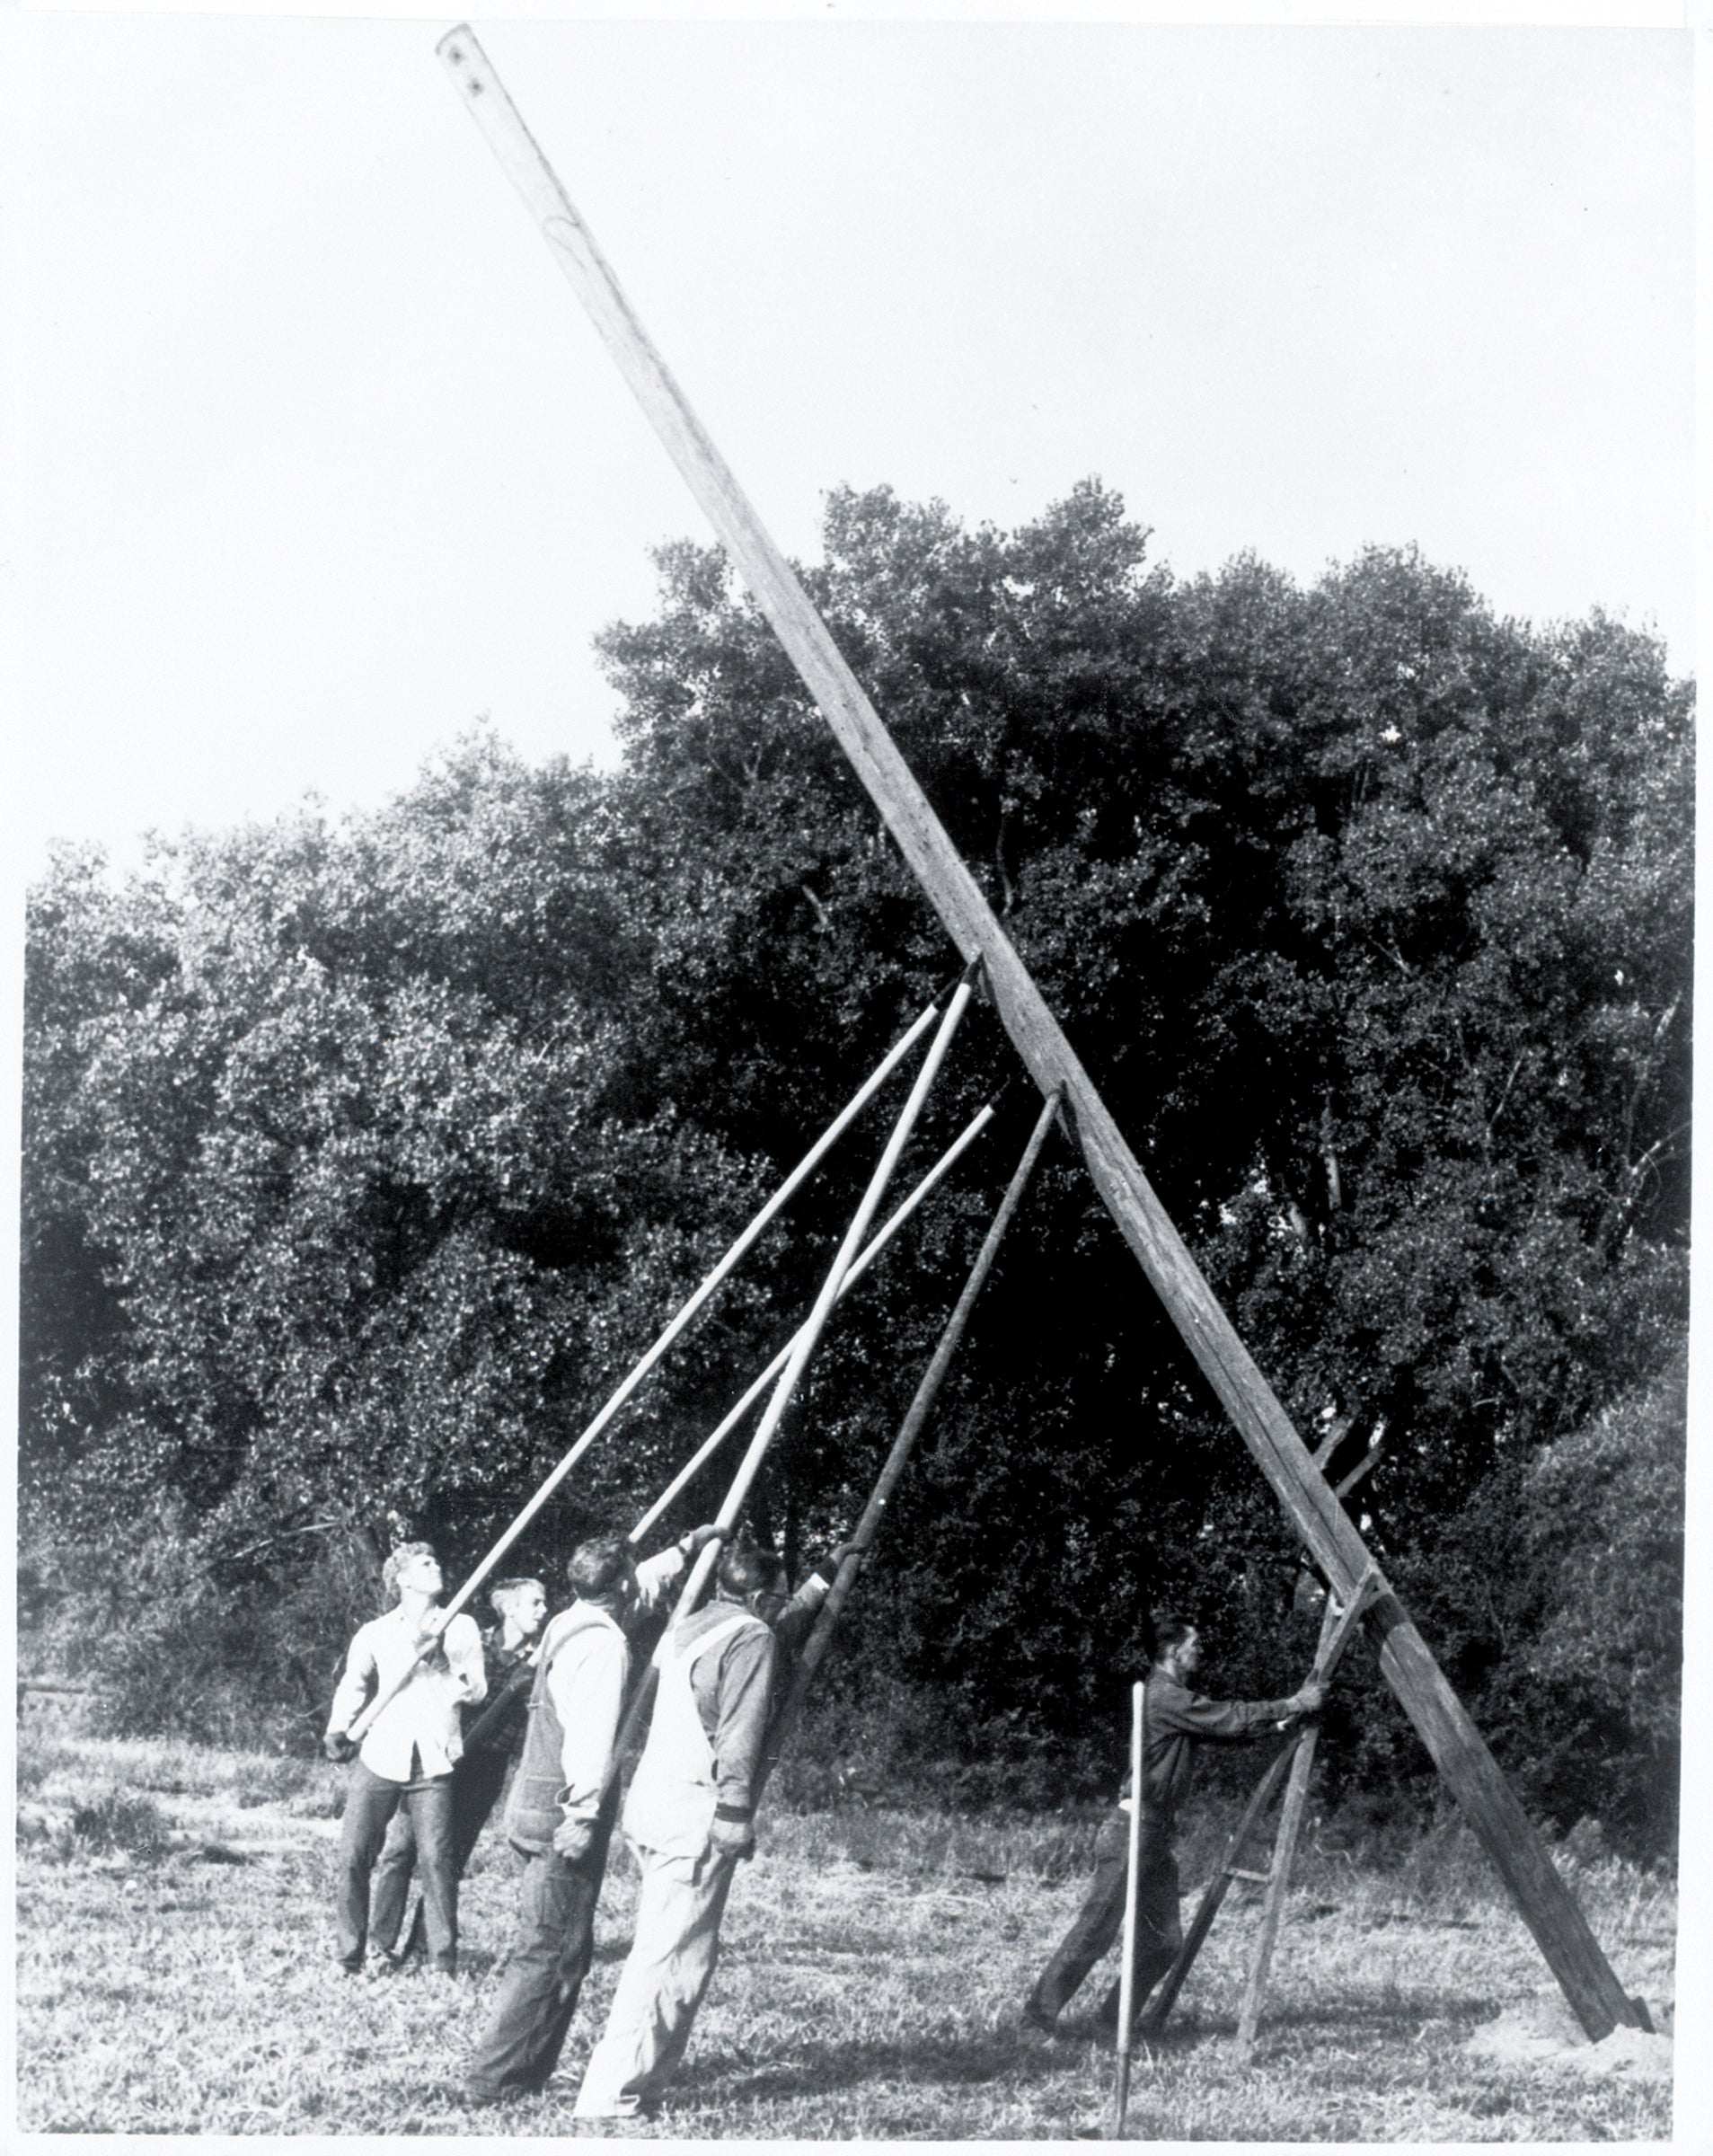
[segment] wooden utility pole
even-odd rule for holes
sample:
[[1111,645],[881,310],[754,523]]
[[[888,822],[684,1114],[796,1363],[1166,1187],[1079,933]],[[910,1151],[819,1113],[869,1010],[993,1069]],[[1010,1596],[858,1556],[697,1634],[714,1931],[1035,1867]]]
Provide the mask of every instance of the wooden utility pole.
[[[467,26],[446,36],[437,48],[461,97],[520,193],[629,384],[754,594],[960,953],[982,962],[1001,1021],[1044,1095],[1062,1089],[1088,1169],[1116,1224],[1335,1594],[1347,1601],[1372,1565],[1362,1540],[1221,1307],[1002,928],[806,593],[648,338],[595,242]],[[1500,1873],[1583,2026],[1593,2040],[1638,2018],[1538,1836],[1395,1594],[1384,1583],[1366,1621],[1382,1668]]]

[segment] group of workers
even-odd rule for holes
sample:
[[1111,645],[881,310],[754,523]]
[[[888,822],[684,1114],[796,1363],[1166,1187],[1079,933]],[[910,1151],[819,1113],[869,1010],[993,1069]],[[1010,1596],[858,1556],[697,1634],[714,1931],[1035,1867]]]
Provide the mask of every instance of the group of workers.
[[[632,1942],[575,2103],[575,2117],[591,2124],[652,2117],[681,2060],[716,1965],[720,1924],[737,1863],[755,1850],[754,1816],[770,1731],[786,1688],[780,1680],[850,1545],[794,1595],[775,1554],[703,1525],[640,1564],[623,1535],[603,1535],[578,1544],[566,1568],[574,1600],[548,1623],[543,1586],[534,1578],[502,1578],[489,1592],[498,1622],[485,1640],[470,1616],[440,1617],[441,1568],[429,1544],[410,1542],[393,1551],[383,1574],[393,1606],[354,1635],[331,1711],[324,1748],[350,1767],[338,1861],[338,1957],[348,1972],[362,1969],[370,1940],[394,1962],[422,1948],[433,1970],[456,1971],[458,1878],[510,1775],[502,1832],[523,1861],[518,1928],[489,2019],[466,2070],[466,2095],[478,2106],[543,2090],[556,2068],[593,1956],[594,1923],[618,1801],[620,1736],[637,1675],[633,1635],[707,1544],[720,1540],[711,1600],[667,1629],[653,1654],[653,1710],[621,1822],[641,1873]],[[1026,2024],[1055,2034],[1064,2007],[1117,1937],[1126,1904],[1130,1807],[1141,1803],[1134,2011],[1181,1946],[1172,1825],[1189,1785],[1193,1743],[1234,1739],[1319,1711],[1325,1694],[1312,1679],[1287,1698],[1260,1702],[1214,1702],[1189,1689],[1201,1653],[1196,1628],[1172,1613],[1155,1613],[1155,1652],[1145,1686],[1142,1788],[1126,1787],[1097,1840],[1095,1877],[1080,1912],[1022,2007]],[[1120,1987],[1115,1983],[1096,2025],[1116,2031]],[[422,1892],[411,1931],[402,1922],[413,1872]]]

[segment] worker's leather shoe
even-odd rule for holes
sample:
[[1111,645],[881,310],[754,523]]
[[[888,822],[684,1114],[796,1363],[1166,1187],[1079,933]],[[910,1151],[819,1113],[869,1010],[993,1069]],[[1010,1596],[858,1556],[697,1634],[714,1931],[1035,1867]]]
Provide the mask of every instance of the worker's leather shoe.
[[1031,1999],[1023,2006],[1021,2017],[1025,2023],[1044,2033],[1059,2034],[1057,2016],[1046,2009]]

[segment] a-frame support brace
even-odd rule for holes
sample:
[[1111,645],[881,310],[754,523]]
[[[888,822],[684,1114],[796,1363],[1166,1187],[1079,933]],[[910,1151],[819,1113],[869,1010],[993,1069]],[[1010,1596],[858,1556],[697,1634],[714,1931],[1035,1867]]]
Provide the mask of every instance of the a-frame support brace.
[[[1319,1738],[1318,1724],[1311,1721],[1297,1732],[1269,1872],[1261,1919],[1252,1949],[1250,1966],[1240,2013],[1235,2050],[1239,2061],[1246,2061],[1253,2052],[1274,1949],[1289,1891]],[[1325,1683],[1338,1660],[1349,1631],[1359,1622],[1366,1592],[1359,1587],[1357,1601],[1341,1613],[1331,1596],[1328,1596],[1313,1671],[1315,1677]],[[1376,1583],[1370,1575],[1368,1590]]]
[[[693,495],[737,566],[965,959],[982,959],[1000,1019],[1044,1095],[1061,1089],[1090,1172],[1114,1220],[1335,1594],[1346,1601],[1372,1566],[1368,1552],[1277,1399],[1232,1326],[987,902],[813,605],[642,329],[601,252],[467,26],[443,38],[437,48],[460,95],[525,203]],[[1383,1583],[1366,1621],[1382,1670],[1505,1880],[1583,2027],[1594,2040],[1638,2016],[1491,1755],[1396,1596]]]

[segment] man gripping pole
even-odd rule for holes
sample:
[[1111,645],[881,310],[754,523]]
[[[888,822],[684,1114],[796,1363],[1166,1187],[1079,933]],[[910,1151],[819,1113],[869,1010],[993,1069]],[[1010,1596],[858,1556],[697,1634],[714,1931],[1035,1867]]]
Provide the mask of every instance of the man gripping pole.
[[[605,2029],[579,2089],[575,2116],[581,2120],[650,2116],[682,2058],[717,1960],[720,1929],[736,1862],[753,1851],[755,1789],[771,1708],[777,1658],[773,1628],[788,1615],[787,1581],[777,1556],[737,1547],[720,1553],[716,1599],[698,1609],[699,1591],[716,1561],[711,1545],[699,1559],[653,1662],[658,1683],[648,1737],[625,1807],[624,1825],[642,1872],[635,1934]],[[973,966],[959,983],[905,1106],[720,1511],[717,1525],[731,1533],[802,1373],[816,1348],[974,991]]]
[[711,1525],[696,1528],[672,1547],[639,1566],[625,1538],[614,1533],[586,1540],[573,1551],[566,1572],[575,1600],[549,1625],[536,1666],[523,1754],[505,1813],[505,1832],[524,1861],[517,1936],[497,1998],[467,2072],[470,2101],[483,2106],[510,2095],[539,2092],[556,2067],[592,1957],[594,1922],[613,1821],[613,1754],[635,1660],[630,1634],[658,1605],[669,1585],[720,1531]]

